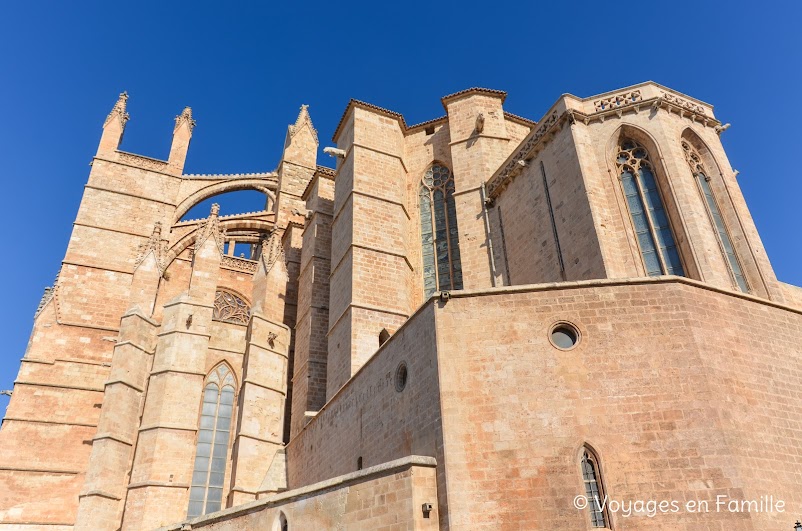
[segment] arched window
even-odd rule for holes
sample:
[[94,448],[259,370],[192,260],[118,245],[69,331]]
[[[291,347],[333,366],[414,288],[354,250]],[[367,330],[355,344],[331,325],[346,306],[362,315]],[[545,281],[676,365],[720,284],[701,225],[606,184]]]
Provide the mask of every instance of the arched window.
[[689,142],[683,140],[681,144],[687,161],[704,197],[711,222],[718,236],[722,252],[729,265],[730,272],[739,289],[744,292],[750,291],[731,241],[728,231],[721,214],[710,184],[710,177],[702,162],[700,155]]
[[426,298],[436,291],[457,290],[462,289],[462,276],[457,223],[454,197],[454,179],[447,167],[436,164],[427,169],[419,189],[420,207],[424,289]]
[[657,184],[653,167],[646,149],[632,139],[623,139],[619,146],[616,162],[645,267],[648,276],[671,275],[685,276],[679,253],[661,197]]
[[250,309],[248,303],[239,295],[227,290],[222,289],[218,289],[215,294],[213,313],[212,319],[230,323],[248,325],[250,316]]
[[289,527],[288,526],[288,521],[285,514],[280,510],[279,513],[273,525],[272,531],[288,531]]
[[604,499],[604,491],[601,479],[598,461],[594,453],[589,447],[584,446],[580,463],[582,476],[585,489],[585,495],[587,499],[587,506],[590,514],[591,524],[593,528],[608,528],[608,520],[605,508]]
[[190,498],[187,516],[192,517],[220,510],[222,506],[223,489],[235,392],[235,382],[233,374],[226,364],[220,364],[208,375],[204,389],[196,453],[190,490]]

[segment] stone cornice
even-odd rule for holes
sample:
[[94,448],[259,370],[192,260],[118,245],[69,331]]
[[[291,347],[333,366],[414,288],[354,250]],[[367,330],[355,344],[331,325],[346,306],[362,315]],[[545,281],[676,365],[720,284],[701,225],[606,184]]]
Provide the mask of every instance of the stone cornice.
[[580,122],[587,126],[594,121],[603,122],[608,118],[621,119],[625,113],[632,112],[637,113],[642,111],[653,112],[663,109],[670,113],[676,112],[680,116],[714,129],[722,123],[709,115],[704,105],[680,97],[668,89],[652,84],[660,88],[658,96],[644,99],[639,90],[630,90],[612,95],[605,98],[587,98],[581,103],[587,103],[593,100],[594,112],[583,111],[568,105],[566,95],[553,106],[539,124],[521,143],[486,183],[487,192],[490,199],[495,199],[543,148],[566,123],[571,125]]
[[472,87],[442,97],[441,100],[443,107],[447,109],[448,104],[459,99],[474,95],[480,95],[500,98],[502,105],[505,100],[507,95],[506,91],[476,87]]
[[[325,492],[363,482],[375,478],[403,472],[414,467],[429,468],[435,468],[438,462],[432,457],[413,455],[396,460],[387,462],[326,480],[303,487],[274,494],[268,498],[253,501],[217,512],[189,519],[159,528],[155,531],[179,531],[186,526],[190,528],[194,526],[201,527],[228,520],[264,509],[287,504],[298,499],[304,498],[319,492]],[[231,489],[241,492],[250,492],[238,487]]]

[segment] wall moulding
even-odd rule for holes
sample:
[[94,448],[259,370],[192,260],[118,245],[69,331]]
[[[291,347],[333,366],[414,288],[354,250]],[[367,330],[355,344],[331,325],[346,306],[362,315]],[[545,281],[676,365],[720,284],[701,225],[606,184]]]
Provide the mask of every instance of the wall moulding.
[[487,181],[486,187],[489,198],[494,199],[526,168],[526,162],[534,158],[553,137],[566,121],[570,126],[580,122],[587,126],[594,121],[604,122],[608,118],[622,118],[625,113],[630,112],[638,113],[643,109],[649,109],[653,112],[663,109],[670,113],[675,112],[681,117],[690,119],[693,123],[699,123],[707,127],[716,128],[721,122],[705,114],[704,107],[668,92],[662,92],[660,96],[647,99],[643,99],[638,91],[632,91],[594,101],[594,107],[601,110],[589,113],[570,108],[559,113],[555,110],[549,112],[536,129],[507,160],[496,174]]

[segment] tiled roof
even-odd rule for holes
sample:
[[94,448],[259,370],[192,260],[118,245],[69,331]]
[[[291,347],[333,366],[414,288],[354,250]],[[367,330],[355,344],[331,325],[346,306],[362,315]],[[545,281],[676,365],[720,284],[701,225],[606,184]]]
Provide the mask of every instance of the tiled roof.
[[334,132],[333,139],[335,142],[340,130],[344,123],[346,118],[352,107],[360,107],[370,109],[386,115],[399,121],[399,122],[403,131],[407,129],[406,122],[401,114],[369,103],[358,100],[352,98],[349,102]]
[[447,120],[447,115],[439,117],[416,124],[408,126],[407,130],[411,130],[426,126],[435,124],[439,122]]
[[538,123],[534,121],[505,111],[504,114],[505,119],[509,119],[509,120],[517,122],[529,127],[535,127]]
[[[413,125],[407,125],[402,114],[359,100],[351,99],[348,104],[334,132],[333,139],[335,143],[349,113],[353,107],[358,107],[374,111],[397,120],[399,123],[403,132],[438,123],[447,119],[447,115]],[[446,96],[441,99],[444,106],[450,101],[456,98],[473,93],[497,96],[500,96],[502,103],[506,98],[506,92],[498,90],[475,87],[472,87]],[[505,118],[522,124],[531,128],[535,126],[537,122],[506,112],[504,114]]]
[[473,93],[500,96],[503,103],[506,98],[507,94],[505,91],[476,87],[472,87],[447,95],[440,99],[445,109],[448,102],[459,97]]

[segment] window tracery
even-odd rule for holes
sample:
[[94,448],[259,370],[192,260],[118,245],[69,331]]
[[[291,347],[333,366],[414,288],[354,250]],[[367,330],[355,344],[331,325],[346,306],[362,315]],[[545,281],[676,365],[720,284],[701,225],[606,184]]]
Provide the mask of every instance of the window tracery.
[[684,276],[683,266],[666,211],[661,198],[652,164],[648,152],[643,146],[631,139],[623,139],[620,144],[616,158],[616,164],[636,234],[638,243],[646,270],[648,276],[671,275]]
[[441,291],[462,289],[462,275],[455,201],[453,195],[455,189],[453,177],[446,166],[435,164],[428,169],[423,178],[419,189],[424,290],[426,298],[439,289]]
[[228,451],[229,437],[234,404],[235,388],[235,379],[228,366],[222,362],[207,377],[203,393],[200,421],[187,516],[192,517],[220,510],[222,506],[222,498]]
[[218,290],[215,295],[213,314],[212,319],[230,323],[248,325],[250,317],[250,308],[247,302],[238,295],[226,290]]
[[722,252],[729,266],[730,272],[738,287],[743,292],[749,293],[749,288],[739,262],[726,227],[711,186],[709,174],[705,168],[700,155],[688,141],[682,140],[681,145],[687,161],[703,195],[712,224],[718,236]]
[[604,491],[599,470],[598,461],[594,453],[586,446],[583,451],[580,464],[587,502],[587,506],[591,517],[591,526],[595,528],[608,528],[607,516],[604,508]]

